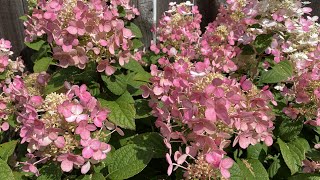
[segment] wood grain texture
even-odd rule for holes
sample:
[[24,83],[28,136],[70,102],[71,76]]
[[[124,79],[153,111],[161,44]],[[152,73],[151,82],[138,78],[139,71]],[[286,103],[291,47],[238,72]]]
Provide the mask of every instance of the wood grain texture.
[[138,25],[140,28],[142,32],[143,36],[142,41],[145,45],[147,47],[149,47],[152,39],[152,34],[150,31],[152,27],[153,15],[153,4],[152,0],[132,0],[132,4],[139,9],[140,13],[140,16],[134,20],[134,23]]
[[3,38],[11,41],[12,43],[13,48],[12,49],[15,54],[14,54],[13,58],[17,57],[20,53],[24,47],[24,32],[23,34],[24,29],[22,21],[18,18],[23,15],[24,15],[27,9],[26,2],[25,0],[0,0],[0,38]]

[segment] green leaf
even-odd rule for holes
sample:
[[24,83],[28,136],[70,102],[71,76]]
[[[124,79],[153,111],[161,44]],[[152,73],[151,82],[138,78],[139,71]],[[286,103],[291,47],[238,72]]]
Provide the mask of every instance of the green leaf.
[[262,35],[258,35],[253,43],[254,46],[257,52],[257,53],[262,54],[266,49],[267,48],[271,45],[272,41],[272,36],[274,35],[270,34],[260,34]]
[[31,56],[31,60],[34,62],[44,57],[50,57],[52,56],[51,52],[51,48],[49,44],[46,43],[42,45],[38,51]]
[[32,42],[25,42],[25,45],[34,50],[39,51],[42,46],[43,44],[44,46],[45,41],[41,39],[37,39],[39,40],[36,40]]
[[293,67],[290,61],[286,60],[280,62],[274,66],[273,65],[272,69],[265,72],[265,71],[261,73],[260,82],[263,83],[276,83],[285,81],[290,77],[293,75]]
[[95,82],[90,83],[92,84],[88,84],[88,90],[92,96],[98,96],[100,93],[100,84]]
[[299,159],[295,159],[298,157],[294,157],[294,155],[292,154],[296,154],[291,152],[293,151],[291,150],[290,150],[287,144],[280,139],[278,139],[278,143],[280,147],[281,153],[285,162],[290,170],[291,172],[291,174],[296,174],[294,173],[298,172],[298,163]]
[[7,142],[0,145],[0,156],[3,161],[7,162],[8,158],[13,154],[17,144],[17,141],[15,140],[13,141]]
[[138,49],[144,46],[144,44],[142,43],[143,42],[138,39],[133,39],[132,41],[133,45],[133,49]]
[[244,180],[246,179],[244,175],[241,171],[240,167],[239,166],[235,161],[233,164],[233,165],[229,170],[229,171],[231,175],[230,180]]
[[12,115],[11,113],[8,117],[7,121],[11,127],[15,128],[17,124],[16,125],[17,121],[16,123],[16,117],[14,113]]
[[302,163],[300,162],[305,159],[305,155],[306,153],[310,148],[307,141],[305,139],[299,138],[295,139],[295,140],[288,143],[286,143],[279,138],[278,137],[278,142],[282,156],[286,164],[290,170],[291,171],[291,175],[295,174],[299,169]]
[[320,151],[318,150],[312,149],[311,151],[306,154],[306,156],[314,161],[320,161]]
[[49,67],[53,59],[50,57],[44,57],[36,61],[35,62],[33,69],[35,73],[39,73],[44,71],[48,71],[47,70]]
[[148,80],[149,80],[150,74],[146,72],[142,71],[144,72],[139,73],[135,73],[135,72],[128,74],[128,78],[127,80],[128,84],[127,89],[130,93],[130,94],[134,96],[138,96],[142,94],[144,92],[141,90],[141,86],[143,85],[146,85]]
[[250,159],[255,159],[264,160],[265,156],[266,158],[267,152],[267,146],[264,144],[259,143],[253,146],[249,146],[247,149],[247,158]]
[[27,21],[28,19],[29,18],[25,15],[21,16],[18,18],[23,21]]
[[149,117],[152,109],[149,106],[149,101],[145,99],[139,99],[135,101],[135,107],[137,112],[135,118],[135,119],[139,119]]
[[1,159],[0,160],[0,174],[1,180],[15,180],[13,173],[11,169],[7,164],[6,162]]
[[8,70],[3,71],[5,72],[0,73],[0,80],[5,80],[6,79]]
[[236,160],[241,170],[241,172],[244,176],[246,180],[269,180],[269,178],[268,174],[266,170],[260,161],[256,159],[241,159],[243,160],[238,159]]
[[40,169],[40,176],[36,179],[39,180],[56,180],[61,179],[62,173],[60,166],[54,163],[49,163],[45,165]]
[[57,91],[63,88],[64,87],[64,83],[65,81],[69,81],[73,79],[75,75],[79,74],[79,69],[75,67],[67,67],[69,68],[64,68],[57,71],[53,74],[48,83],[46,87],[45,88],[45,94],[49,94],[53,92]]
[[135,37],[136,38],[142,38],[142,36],[143,38],[142,33],[139,27],[133,23],[131,21],[129,25],[127,28],[131,30]]
[[82,178],[80,179],[83,180],[105,180],[106,178],[102,175],[104,174],[98,173],[93,173],[95,174],[86,175]]
[[154,158],[162,158],[164,157],[166,152],[167,152],[167,148],[165,146],[163,142],[163,138],[158,134],[160,133],[152,132],[148,132],[150,133],[146,133],[137,135],[123,139],[120,140],[121,147],[129,144],[134,144],[140,147],[146,148],[149,151],[153,152]]
[[299,120],[293,121],[287,118],[283,120],[278,129],[279,129],[279,135],[282,140],[289,141],[294,139],[299,135],[302,130],[303,126],[303,122]]
[[126,179],[131,177],[137,174],[143,170],[147,165],[150,161],[152,159],[153,153],[149,151],[146,148],[140,147],[134,144],[129,144],[117,150],[114,154],[112,158],[112,162],[108,167],[109,173],[110,173],[107,177],[111,179]]
[[127,92],[122,95],[116,99],[112,101],[110,100],[99,99],[100,102],[103,107],[106,107],[111,111],[108,117],[109,120],[119,126],[126,129],[130,129],[134,130],[135,128],[135,122],[136,110],[134,106],[134,101],[131,95]]
[[300,174],[290,177],[289,176],[289,180],[319,180],[320,178],[320,174],[312,174],[306,173],[308,174]]
[[273,162],[268,169],[268,173],[270,178],[273,178],[278,172],[281,167],[280,160],[276,158],[275,158]]
[[130,70],[134,72],[139,72],[137,73],[142,72],[143,72],[145,71],[139,62],[138,62],[134,60],[131,60],[122,67],[129,70]]
[[105,75],[101,75],[102,79],[104,82],[106,86],[113,94],[117,95],[121,95],[127,91],[127,80],[124,74],[118,74],[116,75],[107,76]]
[[245,45],[242,49],[241,55],[251,55],[255,54],[255,52],[253,48],[251,48],[253,47],[249,45]]
[[88,84],[94,83],[100,77],[96,70],[96,63],[92,62],[90,62],[85,66],[87,67],[83,70],[76,68],[74,76],[73,75],[74,80],[80,82]]
[[126,12],[123,6],[117,6],[118,11],[119,15],[119,17],[125,17],[126,16]]

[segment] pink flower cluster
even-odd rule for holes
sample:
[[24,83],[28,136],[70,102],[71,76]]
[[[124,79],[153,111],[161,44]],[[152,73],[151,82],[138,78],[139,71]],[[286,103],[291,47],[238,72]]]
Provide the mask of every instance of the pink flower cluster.
[[24,163],[28,168],[23,168],[27,171],[31,171],[37,174],[36,168],[36,164],[49,161],[49,160],[61,162],[61,169],[65,172],[70,172],[74,168],[81,168],[81,172],[84,174],[90,170],[91,164],[95,164],[106,158],[107,154],[112,148],[102,140],[111,134],[106,134],[106,126],[110,130],[115,128],[112,124],[107,122],[108,110],[101,107],[98,102],[87,90],[85,85],[78,86],[76,85],[72,86],[67,93],[63,94],[52,93],[43,98],[40,96],[14,92],[26,92],[22,79],[14,79],[19,81],[19,86],[12,89],[14,82],[9,83],[7,87],[15,97],[15,99],[20,100],[16,103],[20,105],[17,119],[21,124],[20,135],[22,139],[21,143],[28,143],[28,161]]
[[160,21],[158,26],[156,30],[157,37],[159,42],[158,44],[152,43],[151,50],[157,54],[161,52],[165,53],[172,57],[175,56],[182,58],[189,58],[193,59],[197,57],[196,56],[198,47],[198,42],[201,34],[200,25],[201,19],[202,17],[198,10],[197,6],[194,6],[188,1],[185,3],[178,4],[174,3],[170,3],[169,10],[165,12],[165,14]]
[[[111,146],[103,141],[115,131],[122,132],[119,128],[107,121],[108,110],[101,107],[98,101],[88,91],[86,85],[77,86],[77,85],[72,86],[66,83],[67,93],[53,93],[44,95],[44,89],[50,77],[47,73],[35,73],[31,74],[21,73],[21,76],[13,74],[22,68],[21,61],[11,62],[11,66],[7,69],[6,79],[0,83],[0,131],[7,131],[10,127],[9,122],[10,118],[15,127],[15,131],[20,132],[21,143],[27,143],[27,162],[21,162],[23,171],[30,172],[39,175],[37,164],[55,161],[61,163],[61,169],[65,172],[70,172],[74,168],[81,168],[81,172],[84,174],[90,170],[92,164],[98,163],[106,158],[107,154],[111,149]],[[8,41],[1,41],[7,46],[1,46],[2,49],[9,47]]]
[[0,40],[0,73],[4,72],[9,63],[9,56],[13,53],[10,50],[12,46],[11,47],[11,42],[7,40],[1,39]]
[[320,78],[319,74],[320,66],[320,43],[313,52],[309,53],[307,57],[308,59],[303,73],[294,77],[293,82],[293,86],[289,88],[285,85],[282,91],[283,95],[289,103],[289,106],[284,108],[283,111],[286,115],[293,119],[296,119],[301,116],[305,117],[307,123],[316,126],[320,126]]
[[[144,97],[152,97],[149,104],[153,109],[153,113],[157,117],[156,126],[160,128],[160,132],[164,137],[164,141],[169,149],[167,156],[168,161],[170,165],[168,172],[170,174],[174,165],[178,167],[182,166],[189,156],[192,159],[196,159],[202,164],[209,163],[212,170],[212,174],[204,174],[208,171],[195,170],[196,166],[189,165],[185,174],[187,177],[202,179],[206,176],[211,177],[219,177],[230,178],[228,170],[232,165],[232,160],[224,157],[226,153],[224,150],[231,142],[234,146],[238,144],[244,149],[259,142],[264,142],[269,146],[273,144],[272,134],[274,117],[270,103],[276,104],[272,94],[267,87],[259,89],[253,85],[251,81],[244,76],[239,82],[235,79],[226,77],[219,73],[213,71],[214,68],[207,63],[201,62],[192,63],[181,60],[171,63],[165,58],[160,58],[159,63],[162,70],[158,69],[156,65],[151,66],[152,81],[152,86],[144,86]],[[178,142],[183,147],[188,146],[185,154],[180,151],[174,153],[174,160],[177,162],[173,164],[170,159],[172,152],[172,143]],[[200,178],[198,172],[203,172]],[[232,143],[230,139],[235,136]]]
[[113,74],[116,70],[113,64],[117,63],[122,66],[131,59],[139,60],[140,52],[134,52],[132,39],[135,37],[132,31],[126,27],[126,23],[139,14],[138,10],[130,5],[129,0],[92,0],[88,1],[80,0],[51,0],[47,1],[39,1],[38,7],[34,9],[32,14],[25,23],[26,29],[26,41],[31,42],[41,37],[46,36],[48,42],[53,46],[53,55],[54,59],[58,60],[61,67],[75,66],[81,69],[85,69],[87,62],[94,61],[99,64],[97,70],[102,73],[104,70],[107,75]]
[[[290,1],[264,0],[260,1],[256,0],[227,0],[227,7],[221,7],[217,19],[208,26],[206,32],[202,35],[203,37],[201,44],[201,51],[204,56],[214,61],[213,65],[218,69],[222,69],[226,72],[233,71],[237,68],[241,68],[246,62],[238,58],[234,60],[237,55],[241,52],[240,46],[249,46],[253,47],[254,55],[260,55],[261,52],[257,52],[254,42],[259,35],[270,35],[272,43],[263,53],[267,55],[273,56],[274,61],[277,63],[283,60],[289,60],[294,64],[296,73],[301,74],[309,64],[308,54],[316,47],[319,42],[319,24],[316,22],[319,17],[310,17],[311,8],[303,6],[303,3],[299,0]],[[258,64],[257,60],[249,63]],[[269,67],[266,61],[265,68]],[[233,61],[238,67],[234,66]]]

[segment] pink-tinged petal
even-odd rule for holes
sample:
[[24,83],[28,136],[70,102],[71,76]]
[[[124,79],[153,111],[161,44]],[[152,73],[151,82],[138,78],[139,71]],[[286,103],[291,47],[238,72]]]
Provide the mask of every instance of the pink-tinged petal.
[[249,145],[250,144],[250,140],[248,138],[240,136],[239,139],[239,144],[242,149],[246,149]]
[[211,121],[216,121],[216,113],[214,108],[207,108],[205,111],[205,115],[206,119],[210,120]]
[[98,120],[99,119],[94,119],[94,125],[97,127],[102,127],[103,125],[102,121]]
[[197,152],[196,148],[195,148],[191,146],[187,146],[185,152],[186,150],[186,154],[191,155],[189,156],[195,157],[197,153]]
[[169,165],[169,166],[167,170],[168,177],[169,176],[171,175],[173,170],[173,166],[171,158],[169,154],[167,152],[166,154],[166,159]]
[[245,80],[241,85],[241,87],[244,91],[248,91],[251,90],[252,86],[252,84],[249,80]]
[[109,111],[104,110],[100,110],[97,117],[101,120],[105,120],[107,118],[108,112]]
[[174,160],[177,161],[177,159],[181,156],[181,152],[180,151],[176,151],[174,154]]
[[88,124],[87,126],[86,124],[86,129],[90,131],[94,131],[98,128],[96,126],[92,124]]
[[224,104],[220,103],[217,103],[215,110],[216,112],[217,117],[222,120],[227,124],[230,124],[231,122],[231,121],[228,115],[228,112]]
[[81,139],[82,139],[86,140],[90,138],[90,131],[89,131],[85,129],[82,129],[84,130],[80,133]]
[[108,144],[102,142],[100,146],[100,150],[104,153],[106,154],[107,153],[111,151],[112,147]]
[[83,157],[88,159],[92,157],[94,152],[90,147],[85,147],[82,151],[82,155]]
[[87,114],[82,114],[78,116],[77,117],[76,122],[78,123],[82,121],[87,121],[89,117],[88,116]]
[[30,164],[29,168],[30,172],[34,173],[36,176],[39,176],[39,172],[37,168],[35,167],[37,166],[35,166],[31,164]]
[[54,142],[57,147],[59,148],[63,148],[65,145],[65,141],[64,137],[60,136],[54,141]]
[[58,138],[58,134],[56,132],[52,132],[48,134],[50,135],[48,137],[52,140],[56,140]]
[[224,178],[229,179],[230,178],[230,174],[229,170],[223,168],[219,171],[221,171],[221,174]]
[[96,160],[101,160],[105,158],[106,157],[104,153],[101,153],[103,152],[99,150],[95,152],[94,151],[92,158]]
[[104,47],[108,45],[108,42],[105,40],[100,40],[99,42],[101,46],[105,46]]
[[92,140],[91,144],[90,142],[90,146],[93,150],[97,151],[96,150],[100,149],[101,142],[97,140]]
[[123,36],[126,38],[131,38],[133,34],[132,33],[130,29],[124,28],[123,29]]
[[68,122],[74,122],[77,118],[78,117],[73,115],[64,119]]
[[170,156],[167,152],[166,154],[166,159],[169,165],[173,164],[172,163],[172,161]]
[[180,156],[177,160],[177,164],[181,165],[182,164],[186,161],[187,155],[188,154],[184,154]]
[[213,93],[215,96],[215,97],[219,98],[224,96],[224,92],[223,88],[219,87],[218,87],[214,89]]
[[7,131],[8,130],[10,126],[9,127],[9,123],[5,122],[1,125],[1,129],[4,131]]
[[[80,135],[82,132],[86,130],[83,126],[80,125],[76,128],[75,133]],[[85,122],[84,120],[83,122]],[[80,123],[81,123],[81,122],[80,121]]]
[[115,54],[114,45],[112,43],[109,47],[109,51],[113,56]]
[[70,172],[73,168],[73,162],[72,162],[68,160],[63,160],[61,164],[61,169],[65,172]]
[[267,146],[271,146],[273,144],[273,140],[272,136],[268,136],[264,139],[266,140],[264,141]]
[[73,114],[80,115],[83,111],[83,107],[81,105],[77,104],[75,105],[73,105],[71,109],[71,111]]
[[62,46],[63,51],[66,52],[70,52],[72,49],[72,45],[68,45],[64,44]]
[[89,161],[88,162],[84,164],[81,168],[81,172],[82,174],[86,174],[90,169],[91,165]]
[[120,136],[124,136],[124,132],[119,128],[118,127],[115,129]]
[[74,158],[76,158],[74,162],[74,164],[79,166],[84,164],[85,163],[85,159],[82,157],[78,155]]
[[43,146],[47,146],[52,143],[52,140],[48,137],[44,137],[44,138],[39,140],[40,145]]
[[69,26],[68,28],[67,26],[67,30],[70,34],[74,35],[77,34],[77,28],[73,26]]
[[226,158],[222,160],[221,163],[221,167],[226,168],[224,169],[228,169],[232,167],[234,162],[231,158]]
[[161,87],[157,86],[153,88],[153,90],[154,94],[158,96],[162,94],[164,91],[165,90]]
[[109,76],[113,74],[115,74],[113,73],[117,70],[112,66],[106,66],[105,71],[106,75],[110,75]]

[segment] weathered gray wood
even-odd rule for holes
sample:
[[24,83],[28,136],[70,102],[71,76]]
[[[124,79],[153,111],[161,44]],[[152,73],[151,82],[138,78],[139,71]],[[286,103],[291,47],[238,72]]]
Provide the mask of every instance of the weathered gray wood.
[[152,39],[152,34],[150,31],[153,25],[153,4],[152,0],[132,0],[132,4],[139,9],[140,13],[140,17],[139,15],[134,21],[140,28],[142,32],[143,36],[142,42],[144,43],[146,47],[149,47]]
[[0,0],[0,38],[4,38],[11,41],[12,43],[13,48],[12,49],[14,53],[15,53],[13,57],[17,57],[20,53],[24,47],[24,32],[23,34],[24,29],[23,24],[21,20],[19,20],[19,17],[25,14],[27,8],[25,0]]

